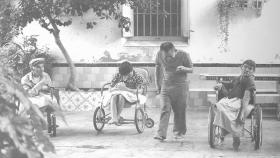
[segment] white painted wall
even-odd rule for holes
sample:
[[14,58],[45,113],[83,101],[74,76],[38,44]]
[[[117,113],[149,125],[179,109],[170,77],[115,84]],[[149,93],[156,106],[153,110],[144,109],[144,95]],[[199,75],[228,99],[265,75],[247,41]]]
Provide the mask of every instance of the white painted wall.
[[[278,20],[280,13],[280,0],[270,0],[264,5],[261,17],[257,18],[253,17],[247,17],[235,19],[230,25],[229,48],[230,52],[224,53],[220,53],[218,48],[220,40],[218,37],[218,18],[216,10],[216,4],[217,0],[190,0],[191,29],[195,31],[191,33],[191,39],[189,47],[185,49],[191,54],[191,56],[194,62],[219,63],[239,63],[243,60],[250,58],[256,60],[257,63],[280,63],[280,20]],[[87,30],[85,26],[85,20],[93,17],[89,15],[82,18],[84,19],[74,18],[73,26],[61,29],[61,37],[62,41],[69,52],[73,60],[77,62],[94,62],[93,56],[96,59],[102,56],[104,51],[107,50],[112,53],[113,57],[116,57],[118,53],[124,51],[123,45],[126,40],[121,37],[121,31],[117,26],[117,22],[113,20],[101,21],[91,30]],[[53,53],[59,56],[59,61],[63,62],[64,60],[57,47],[52,36],[46,31],[39,27],[37,23],[33,23],[24,29],[24,34],[27,35],[36,34],[40,35],[39,38],[40,44],[50,47]]]
[[263,5],[262,15],[258,18],[250,16],[245,16],[233,19],[229,27],[230,31],[229,40],[229,48],[230,52],[224,53],[220,53],[218,48],[220,40],[218,37],[218,18],[215,3],[216,5],[217,0],[191,0],[191,6],[190,10],[191,18],[191,29],[195,31],[191,35],[191,41],[188,50],[191,54],[192,58],[197,62],[215,62],[222,63],[226,62],[235,63],[250,58],[254,60],[258,63],[280,63],[280,20],[278,20],[278,15],[280,15],[280,0],[270,0]]
[[[69,27],[60,27],[60,34],[61,40],[74,62],[94,62],[94,60],[98,59],[102,56],[104,51],[107,50],[111,52],[121,52],[123,43],[121,37],[121,29],[118,28],[118,22],[114,20],[101,20],[92,16],[88,14],[81,18],[79,17],[74,17],[72,25]],[[33,35],[31,34],[39,35],[38,38],[39,44],[45,46],[49,47],[54,54],[59,57],[58,61],[64,62],[64,59],[59,49],[55,43],[54,38],[49,32],[40,27],[40,26],[37,22],[33,22],[27,26],[24,30],[24,35]],[[92,29],[86,29],[86,23],[88,19],[92,20],[96,20],[98,24]]]

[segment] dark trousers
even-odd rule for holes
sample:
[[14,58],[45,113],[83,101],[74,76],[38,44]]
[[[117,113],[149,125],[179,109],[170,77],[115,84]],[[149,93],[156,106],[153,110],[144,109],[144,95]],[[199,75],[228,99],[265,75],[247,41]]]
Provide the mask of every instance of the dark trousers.
[[178,84],[180,85],[170,86],[164,86],[163,84],[163,87],[161,91],[160,97],[161,113],[159,127],[158,131],[158,135],[166,137],[167,136],[167,132],[169,121],[171,111],[171,107],[174,113],[174,125],[173,130],[174,134],[180,134],[184,135],[186,132],[186,99],[188,91],[188,89],[187,84]]

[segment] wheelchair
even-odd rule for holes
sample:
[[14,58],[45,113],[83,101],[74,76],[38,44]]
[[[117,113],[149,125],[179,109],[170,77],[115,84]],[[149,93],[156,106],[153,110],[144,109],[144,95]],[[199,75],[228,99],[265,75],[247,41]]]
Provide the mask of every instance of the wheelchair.
[[[254,91],[255,92],[251,93],[251,97],[250,104],[255,106],[254,107],[246,119],[250,119],[251,124],[249,129],[246,128],[244,124],[243,128],[243,132],[244,131],[249,134],[252,143],[254,143],[254,149],[257,150],[262,146],[262,109],[259,104],[258,106],[255,102],[256,98],[255,96],[256,92]],[[220,127],[213,124],[215,115],[215,104],[212,104],[209,109],[208,120],[208,142],[211,148],[215,148],[219,146],[219,142],[221,142],[222,136],[222,130]],[[217,102],[224,97],[225,97],[223,93],[220,91],[216,90],[216,100]]]
[[[126,119],[122,118],[120,122],[120,124],[134,124],[136,128],[136,129],[139,134],[144,132],[145,127],[150,128],[154,127],[154,123],[153,119],[149,118],[147,113],[146,110],[146,104],[143,104],[141,105],[138,98],[139,90],[138,88],[136,93],[137,101],[132,105],[136,105],[134,107],[134,118],[132,119]],[[107,89],[111,83],[107,83],[103,85],[101,89],[101,100],[99,104],[100,104],[95,110],[93,116],[93,125],[95,130],[99,132],[103,130],[104,126],[108,123],[111,118],[110,117],[110,113],[105,113],[104,97],[104,90]],[[145,95],[147,91],[147,86],[144,86],[142,95]]]
[[[54,114],[54,110],[51,106],[48,106],[44,107],[38,109],[43,113],[46,113],[47,119],[47,130],[48,134],[52,137],[56,137],[57,133],[57,129],[58,125],[56,123],[56,115]],[[59,105],[59,94],[58,90],[53,87],[50,87],[49,93],[50,93],[52,100],[55,97]],[[16,108],[18,112],[19,110],[20,103],[19,99],[15,98],[15,99],[17,106]]]

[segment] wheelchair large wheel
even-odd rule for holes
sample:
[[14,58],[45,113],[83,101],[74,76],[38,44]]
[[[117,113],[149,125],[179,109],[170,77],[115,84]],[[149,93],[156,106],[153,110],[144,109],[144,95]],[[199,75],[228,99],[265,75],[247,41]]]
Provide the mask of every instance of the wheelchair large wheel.
[[280,121],[280,109],[278,109],[277,113],[277,117],[276,115],[278,121]]
[[47,113],[47,126],[48,134],[51,134],[52,132],[52,121],[51,114],[49,113]]
[[95,130],[100,131],[102,131],[103,127],[104,129],[105,121],[105,113],[103,108],[99,107],[97,107],[94,113],[93,118],[93,123]]
[[56,130],[57,126],[56,123],[56,118],[55,114],[51,114],[51,124],[52,130],[51,135],[52,137],[56,137]]
[[51,113],[47,113],[47,120],[48,126],[47,124],[48,128],[48,133],[49,133],[51,137],[55,137],[56,135],[56,129],[57,127],[56,122],[56,118],[55,114]]
[[211,107],[209,108],[208,121],[208,142],[211,148],[216,148],[220,140],[221,133],[221,129],[220,127],[213,124],[215,115],[214,108],[211,104]]
[[137,108],[135,111],[135,116],[134,120],[136,128],[138,132],[138,133],[142,133],[144,131],[145,125],[145,116],[144,112],[141,108]]
[[261,149],[260,148],[262,144],[262,110],[260,106],[258,105],[257,104],[254,115],[252,118],[252,124],[253,122],[252,126],[254,139],[255,145],[255,150]]

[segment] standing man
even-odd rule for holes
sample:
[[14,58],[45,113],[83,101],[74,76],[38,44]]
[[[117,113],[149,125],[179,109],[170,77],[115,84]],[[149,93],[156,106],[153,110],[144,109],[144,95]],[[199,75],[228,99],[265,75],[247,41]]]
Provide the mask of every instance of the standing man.
[[[172,107],[174,114],[174,126],[173,131],[175,139],[183,139],[186,132],[186,120],[185,116],[186,102],[186,98],[188,91],[187,77],[187,73],[193,73],[193,66],[189,54],[185,52],[180,50],[176,50],[174,46],[171,42],[166,42],[161,44],[160,50],[157,54],[155,64],[156,62],[156,84],[158,92],[160,95],[161,115],[160,118],[159,128],[156,135],[154,139],[160,140],[162,141],[166,139],[169,120],[170,115]],[[162,71],[163,75],[162,83],[160,77]]]

